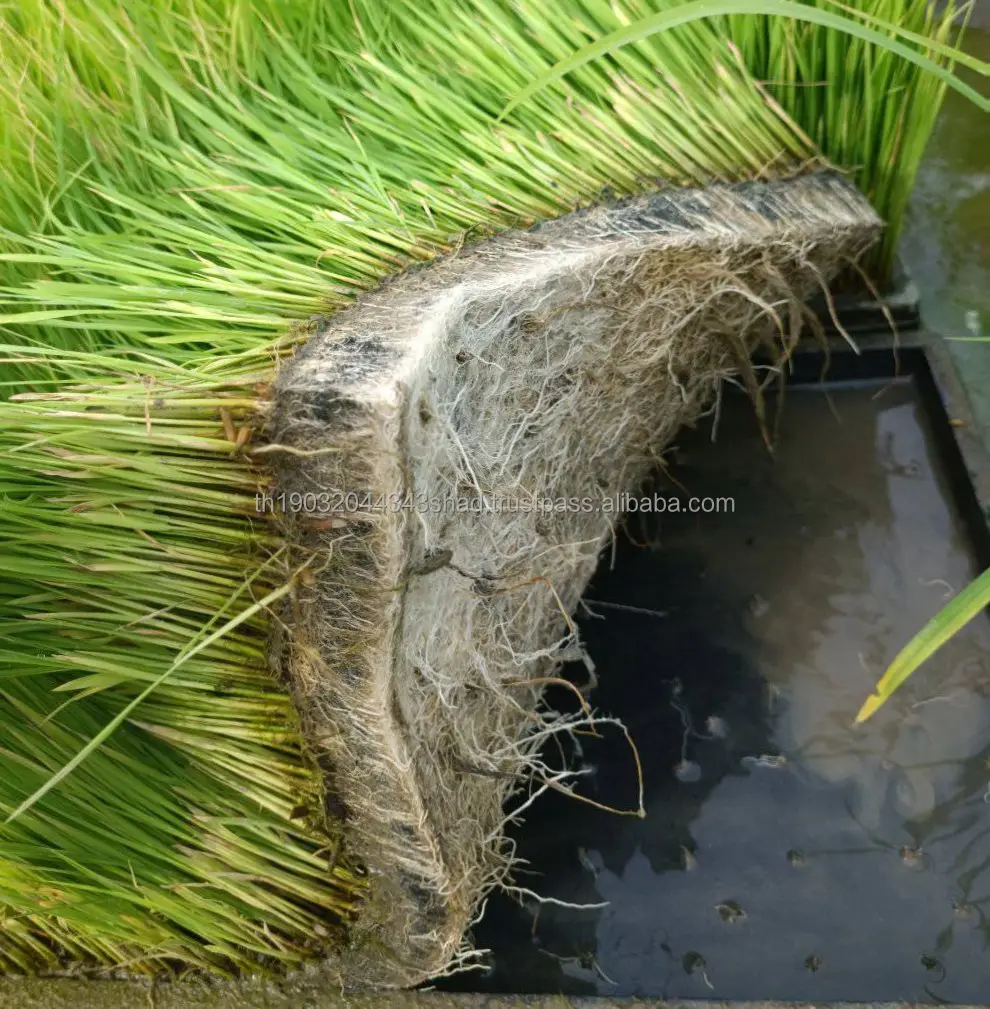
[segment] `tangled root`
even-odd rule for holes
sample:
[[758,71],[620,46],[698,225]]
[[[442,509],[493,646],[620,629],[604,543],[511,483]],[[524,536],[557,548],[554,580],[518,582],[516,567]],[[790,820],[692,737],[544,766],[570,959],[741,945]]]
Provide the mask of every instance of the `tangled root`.
[[[761,383],[748,361],[759,344],[785,362],[806,319],[805,300],[877,239],[882,223],[853,187],[834,175],[818,174],[785,182],[664,191],[615,206],[578,212],[528,231],[510,233],[398,278],[330,320],[279,376],[271,431],[286,534],[298,550],[314,557],[313,576],[287,608],[273,652],[298,704],[312,751],[326,774],[329,814],[344,818],[347,844],[376,877],[355,945],[338,966],[341,977],[375,986],[407,986],[472,961],[463,937],[487,890],[508,878],[514,859],[503,828],[545,789],[570,787],[573,772],[551,768],[539,755],[549,737],[587,725],[593,714],[585,703],[562,715],[540,704],[544,689],[561,662],[583,654],[571,616],[619,517],[599,505],[637,487],[681,426],[693,422],[729,377],[742,375],[759,410]],[[533,500],[553,499],[551,511]]]

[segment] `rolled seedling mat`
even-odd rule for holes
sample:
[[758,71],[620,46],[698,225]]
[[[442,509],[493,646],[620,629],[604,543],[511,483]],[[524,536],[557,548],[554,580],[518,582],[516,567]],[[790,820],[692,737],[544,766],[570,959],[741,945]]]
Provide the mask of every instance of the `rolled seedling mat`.
[[758,347],[783,362],[804,327],[818,325],[805,303],[877,240],[882,222],[854,186],[835,174],[819,173],[784,181],[675,189],[574,213],[526,231],[509,232],[402,275],[329,318],[278,375],[266,438],[276,480],[264,508],[272,513],[307,574],[273,621],[272,666],[290,690],[323,782],[327,808],[344,823],[345,847],[370,871],[369,893],[330,972],[347,985],[408,986],[472,962],[468,928],[488,891],[511,880],[515,858],[504,832],[507,819],[548,788],[571,788],[575,780],[543,763],[539,751],[553,735],[587,727],[594,714],[577,698],[570,712],[547,711],[542,695],[564,661],[585,657],[571,616],[621,516],[622,493],[635,492],[679,429],[712,406],[725,379],[745,382],[759,411],[761,381],[748,362]]

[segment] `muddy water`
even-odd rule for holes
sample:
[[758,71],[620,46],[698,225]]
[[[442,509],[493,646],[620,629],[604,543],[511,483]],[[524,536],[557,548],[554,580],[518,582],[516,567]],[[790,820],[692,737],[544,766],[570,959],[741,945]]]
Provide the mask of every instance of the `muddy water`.
[[[912,380],[893,385],[859,384],[791,389],[775,459],[762,447],[747,402],[726,400],[716,444],[704,429],[684,439],[676,476],[691,495],[734,496],[734,514],[638,518],[620,545],[613,569],[598,572],[581,626],[601,680],[591,700],[625,719],[640,750],[649,818],[620,817],[552,794],[517,833],[521,854],[533,862],[523,884],[562,902],[608,904],[594,911],[494,900],[475,938],[495,951],[490,973],[457,986],[487,990],[738,999],[987,1001],[990,977],[990,623],[980,617],[865,727],[853,728],[853,716],[884,666],[910,636],[974,571],[971,549]],[[581,742],[586,795],[611,806],[636,806],[635,766],[621,735]]]

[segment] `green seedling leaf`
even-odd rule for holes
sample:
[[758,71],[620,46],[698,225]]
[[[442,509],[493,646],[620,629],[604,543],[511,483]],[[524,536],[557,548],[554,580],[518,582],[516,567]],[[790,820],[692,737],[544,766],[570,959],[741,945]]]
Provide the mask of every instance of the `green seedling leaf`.
[[[816,24],[848,34],[910,61],[964,95],[984,110],[990,110],[990,101],[945,68],[915,49],[849,16],[819,9],[790,0],[694,0],[671,10],[662,11],[633,22],[575,51],[532,82],[505,107],[499,118],[503,119],[539,91],[558,81],[569,73],[619,48],[642,40],[654,34],[701,19],[729,15],[775,15]],[[902,29],[872,17],[874,24],[983,75],[990,75],[990,64],[969,56],[958,49]]]
[[29,809],[68,776],[124,723],[135,709],[189,659],[226,635],[259,612],[286,595],[292,590],[293,584],[289,583],[269,593],[263,598],[242,611],[215,631],[181,654],[143,691],[121,710],[104,728],[94,735],[80,751],[31,795],[22,802],[4,821],[9,824]]
[[977,615],[990,603],[990,569],[988,569],[950,601],[904,648],[895,658],[877,684],[874,694],[867,698],[856,717],[856,723],[862,723],[872,716],[913,673],[944,644]]

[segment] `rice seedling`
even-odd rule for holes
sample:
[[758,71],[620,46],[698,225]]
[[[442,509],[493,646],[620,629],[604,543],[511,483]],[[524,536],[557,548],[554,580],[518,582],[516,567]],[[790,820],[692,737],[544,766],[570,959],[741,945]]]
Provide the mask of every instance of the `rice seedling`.
[[[218,971],[292,966],[329,950],[358,906],[367,885],[338,844],[339,824],[309,757],[288,691],[267,669],[266,642],[273,611],[319,558],[293,559],[254,503],[269,481],[260,437],[277,362],[307,337],[307,320],[344,306],[384,277],[498,231],[555,217],[602,197],[638,193],[657,185],[781,177],[831,162],[852,168],[895,223],[946,80],[862,40],[846,49],[827,28],[749,14],[692,21],[576,67],[563,87],[538,90],[504,114],[508,103],[577,50],[656,11],[646,0],[576,0],[562,7],[494,0],[360,0],[322,5],[270,0],[140,0],[123,11],[107,0],[24,1],[4,6],[0,26],[0,151],[6,170],[0,193],[0,535],[0,812],[0,970],[31,971],[83,966],[145,972],[189,966]],[[843,17],[917,47],[903,32],[923,34],[930,63],[947,66],[956,8],[918,19],[916,4],[859,0]],[[863,88],[870,88],[867,131],[855,137]]]
[[[851,170],[858,185],[888,223],[882,246],[865,266],[882,284],[891,269],[915,177],[948,85],[946,80],[857,36],[842,36],[818,24],[775,18],[752,19],[738,14],[729,18],[728,31],[750,69],[791,117],[803,124],[816,145],[834,162]],[[864,25],[875,25],[878,19],[919,37],[956,48],[960,43],[971,8],[956,3],[942,6],[905,0],[854,0],[842,5],[825,0],[815,0],[814,7],[823,11],[842,11],[857,17]],[[938,56],[933,49],[925,55]]]
[[990,101],[950,73],[954,60],[986,76],[988,65],[963,53],[959,47],[973,4],[935,4],[898,0],[852,0],[847,4],[829,0],[813,0],[740,3],[694,0],[643,16],[569,54],[549,72],[531,82],[509,108],[598,59],[701,18],[715,23],[728,48],[743,61],[770,103],[781,108],[830,162],[848,169],[888,223],[884,241],[865,267],[881,285],[890,277],[909,196],[947,86],[956,87],[985,111],[990,109]]
[[856,722],[861,723],[869,719],[920,666],[968,623],[985,610],[990,601],[990,570],[984,572],[961,591],[934,616],[904,647],[893,660],[856,716]]
[[[58,968],[69,958],[93,966],[124,966],[135,972],[181,963],[223,970],[269,962],[291,965],[318,951],[349,912],[362,884],[334,860],[332,847],[320,822],[318,789],[304,762],[298,725],[288,696],[270,678],[265,659],[265,607],[291,590],[292,576],[271,536],[252,526],[256,479],[215,425],[218,410],[237,424],[246,409],[257,413],[252,375],[202,380],[142,361],[140,381],[122,373],[118,360],[83,354],[74,358],[74,390],[29,394],[0,405],[0,538],[5,574],[0,594],[0,762],[0,812],[8,822],[0,832],[0,966],[7,969]],[[41,789],[45,796],[27,809],[22,803]]]

